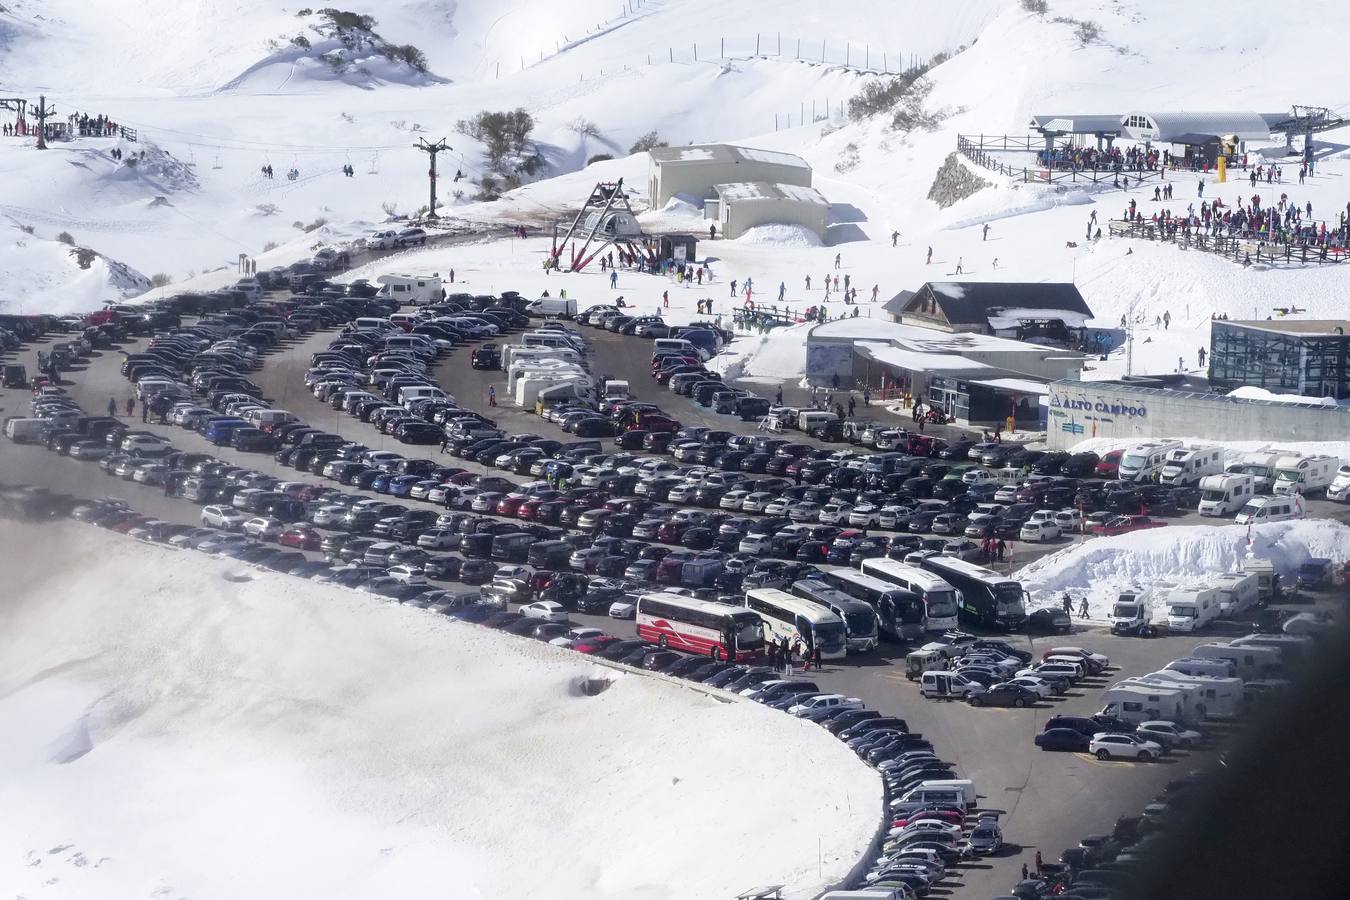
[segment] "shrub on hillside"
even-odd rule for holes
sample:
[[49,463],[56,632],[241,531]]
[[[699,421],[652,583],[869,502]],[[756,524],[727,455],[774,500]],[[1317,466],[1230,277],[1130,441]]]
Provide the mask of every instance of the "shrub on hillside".
[[886,78],[873,79],[864,84],[861,90],[848,102],[848,115],[852,121],[861,121],[874,116],[891,112],[910,95],[923,72],[917,69],[916,71]]
[[660,138],[659,134],[654,129],[638,138],[629,149],[629,154],[634,154],[642,152],[646,152],[658,147],[665,147],[669,144]]
[[1021,4],[1024,10],[1039,15],[1045,15],[1048,11],[1048,5],[1047,0],[1021,0]]
[[599,137],[601,133],[599,127],[593,122],[582,117],[577,117],[569,123],[568,127],[571,131],[579,136],[590,137]]
[[172,283],[173,279],[166,273],[160,272],[152,275],[150,281],[152,287],[163,287]]
[[402,62],[420,74],[426,74],[428,70],[428,63],[424,53],[419,48],[410,45],[385,45],[380,52],[389,60]]
[[72,246],[76,243],[73,237],[69,232],[61,231],[56,237],[56,241]]
[[588,166],[594,163],[610,160],[614,158],[611,154],[600,153],[602,154],[596,154],[592,156],[586,161],[586,165]]
[[525,151],[535,123],[526,109],[518,108],[512,111],[480,111],[473,118],[459,121],[456,125],[456,130],[484,144],[490,161],[496,166],[510,153],[521,153]]

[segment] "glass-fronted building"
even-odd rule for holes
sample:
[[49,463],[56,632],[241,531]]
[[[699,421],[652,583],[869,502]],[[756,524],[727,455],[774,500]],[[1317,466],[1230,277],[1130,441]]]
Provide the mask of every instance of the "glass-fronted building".
[[1232,321],[1216,320],[1211,323],[1210,382],[1214,387],[1229,391],[1242,386],[1259,387],[1275,393],[1347,399],[1350,395],[1350,322],[1335,320]]

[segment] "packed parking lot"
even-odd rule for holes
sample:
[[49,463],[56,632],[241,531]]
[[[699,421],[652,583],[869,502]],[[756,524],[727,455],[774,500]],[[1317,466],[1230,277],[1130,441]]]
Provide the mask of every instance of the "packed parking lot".
[[[885,771],[897,814],[875,871],[917,889],[986,897],[1007,888],[1026,848],[1054,856],[1170,780],[1165,768],[1199,750],[1097,740],[1094,727],[1143,739],[1128,723],[1099,721],[1077,742],[1054,719],[1097,714],[1110,678],[1147,674],[1186,654],[1195,637],[1121,638],[1056,619],[1042,624],[1072,636],[931,637],[904,628],[940,618],[919,592],[827,576],[886,560],[914,573],[956,572],[997,582],[1017,563],[1084,534],[1188,520],[1196,499],[1186,489],[1120,485],[1094,477],[1102,461],[1050,457],[1017,447],[901,433],[901,429],[862,425],[788,436],[735,409],[755,397],[720,389],[712,378],[660,379],[672,369],[698,366],[690,356],[653,356],[643,337],[558,323],[544,330],[629,389],[588,409],[583,396],[556,403],[544,417],[514,406],[510,371],[466,359],[532,325],[513,297],[451,299],[417,319],[362,291],[298,302],[273,294],[248,308],[196,315],[85,337],[50,390],[9,387],[5,407],[40,414],[50,426],[6,450],[5,478],[92,497],[121,493],[146,520],[116,503],[86,505],[77,516],[144,537],[357,589],[395,601],[717,686],[772,690],[762,697],[838,731],[861,756]],[[883,641],[867,651],[824,655],[829,618],[793,627],[795,637],[766,661],[764,636],[738,636],[682,654],[692,629],[642,635],[641,597],[677,595],[707,613],[745,607],[746,594],[781,606],[820,585],[878,605]],[[970,782],[970,795],[911,810],[903,794],[931,780]],[[1047,650],[1083,650],[1105,657],[1100,666],[1044,659]],[[988,838],[996,822],[1000,841],[975,863],[957,845]],[[971,689],[937,691],[938,678],[957,669]],[[916,827],[902,814],[930,811],[947,827]],[[910,669],[915,651],[942,658],[942,667]],[[176,329],[151,340],[126,332]],[[53,338],[16,348],[33,356]],[[1021,596],[1000,602],[1015,617]]]

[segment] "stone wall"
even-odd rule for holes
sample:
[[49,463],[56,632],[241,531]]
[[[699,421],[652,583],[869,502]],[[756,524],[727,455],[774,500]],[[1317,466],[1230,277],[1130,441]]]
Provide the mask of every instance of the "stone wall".
[[991,183],[978,176],[965,165],[955,151],[947,156],[937,173],[927,197],[944,209],[966,198],[991,185]]

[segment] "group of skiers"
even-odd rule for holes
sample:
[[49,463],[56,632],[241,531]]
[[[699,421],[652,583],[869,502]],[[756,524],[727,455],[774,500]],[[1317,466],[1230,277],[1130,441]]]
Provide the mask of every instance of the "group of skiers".
[[789,643],[787,636],[776,640],[769,640],[766,645],[767,662],[771,669],[783,669],[790,672],[795,664],[795,659],[801,657],[804,672],[813,665],[818,671],[821,667],[821,652],[818,646],[809,650],[799,641],[795,643]]
[[79,136],[86,137],[115,136],[119,133],[120,126],[108,117],[101,114],[93,118],[84,113],[78,116],[72,116],[72,123]]

